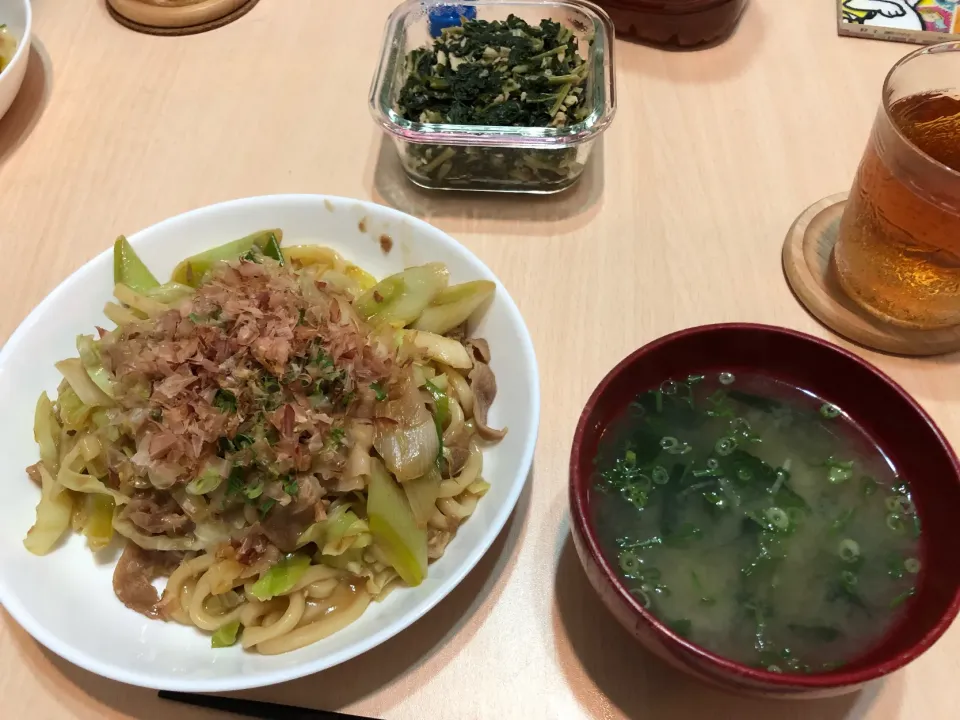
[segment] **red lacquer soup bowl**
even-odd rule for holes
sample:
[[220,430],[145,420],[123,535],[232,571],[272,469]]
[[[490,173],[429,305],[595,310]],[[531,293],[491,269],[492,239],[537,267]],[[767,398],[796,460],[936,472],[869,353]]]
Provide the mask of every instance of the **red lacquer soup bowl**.
[[[960,610],[960,468],[952,449],[926,412],[895,382],[857,356],[814,337],[781,328],[744,324],[725,324],[693,328],[672,334],[641,348],[617,365],[593,392],[581,416],[573,442],[570,469],[570,500],[574,543],[590,581],[612,613],[647,649],[680,669],[709,682],[742,692],[789,697],[820,697],[848,692],[901,668],[925,652],[943,633]],[[658,386],[665,379],[720,371],[761,373],[805,389],[844,409],[881,447],[911,487],[922,527],[922,566],[916,592],[893,630],[867,653],[836,670],[817,674],[791,674],[771,672],[727,660],[684,639],[647,612],[621,581],[599,547],[591,504],[595,474],[594,462],[602,432],[639,393]]]

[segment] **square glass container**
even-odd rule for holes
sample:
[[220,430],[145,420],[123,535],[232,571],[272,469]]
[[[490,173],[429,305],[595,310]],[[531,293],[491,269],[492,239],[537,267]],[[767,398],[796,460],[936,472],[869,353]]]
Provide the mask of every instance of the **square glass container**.
[[[616,110],[615,83],[613,68],[613,25],[603,10],[584,0],[410,0],[397,7],[388,20],[379,66],[371,88],[370,109],[377,122],[393,139],[405,171],[412,182],[427,189],[536,193],[543,194],[557,192],[572,186],[582,173],[597,137],[610,125]],[[580,54],[589,65],[585,88],[586,106],[591,111],[582,121],[563,127],[527,127],[410,122],[397,112],[397,99],[407,77],[406,58],[409,51],[432,44],[429,11],[451,4],[476,8],[477,20],[505,20],[511,13],[536,26],[543,18],[559,22],[574,32],[578,40]]]

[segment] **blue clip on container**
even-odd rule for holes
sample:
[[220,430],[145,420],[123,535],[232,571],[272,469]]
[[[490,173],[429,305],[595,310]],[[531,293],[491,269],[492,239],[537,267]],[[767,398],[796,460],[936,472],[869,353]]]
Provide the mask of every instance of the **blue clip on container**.
[[454,5],[439,5],[428,11],[429,19],[429,29],[431,36],[435,38],[439,37],[444,28],[460,26],[462,17],[471,20],[476,19],[476,7],[472,6]]

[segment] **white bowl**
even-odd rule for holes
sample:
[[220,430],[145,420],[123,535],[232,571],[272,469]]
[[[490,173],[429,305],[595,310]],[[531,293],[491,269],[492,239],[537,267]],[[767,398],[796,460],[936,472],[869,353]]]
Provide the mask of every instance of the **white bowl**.
[[[39,493],[23,470],[39,458],[32,434],[34,406],[40,391],[54,392],[60,379],[53,363],[75,354],[75,336],[106,322],[101,311],[112,290],[112,251],[107,250],[70,276],[29,315],[0,352],[0,395],[5,405],[0,424],[0,477],[4,479],[3,520],[0,524],[0,603],[34,638],[65,659],[107,678],[150,688],[199,692],[227,691],[263,686],[298,678],[344,662],[380,644],[422,617],[460,582],[492,544],[514,508],[530,469],[539,419],[539,380],[531,337],[514,302],[499,282],[494,300],[477,323],[474,334],[488,339],[500,392],[491,409],[490,425],[510,428],[504,440],[484,452],[484,476],[492,487],[419,587],[398,589],[346,629],[309,647],[279,656],[261,656],[238,648],[211,649],[209,636],[187,627],[146,618],[124,607],[111,590],[113,563],[98,562],[86,548],[83,538],[75,536],[43,558],[26,552],[21,541],[32,524]],[[284,244],[313,243],[327,244],[378,277],[432,260],[448,265],[452,282],[497,278],[478,258],[446,234],[418,219],[373,203],[310,195],[279,195],[238,200],[203,208],[163,221],[128,238],[157,277],[168,277],[177,262],[199,251],[264,228],[279,227],[284,231]],[[384,254],[378,240],[383,233],[394,238],[394,250]]]
[[30,53],[32,17],[30,0],[0,0],[0,24],[7,24],[7,31],[18,41],[17,49],[10,63],[0,74],[0,119],[6,113],[20,89],[26,72]]

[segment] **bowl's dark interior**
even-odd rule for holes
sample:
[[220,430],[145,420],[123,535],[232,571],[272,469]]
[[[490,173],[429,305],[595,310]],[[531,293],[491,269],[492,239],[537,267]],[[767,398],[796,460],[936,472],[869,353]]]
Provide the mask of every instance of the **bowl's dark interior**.
[[838,673],[844,675],[883,665],[886,673],[912,659],[936,640],[956,614],[960,591],[960,480],[954,454],[930,419],[902,390],[857,358],[813,338],[777,328],[745,325],[718,325],[684,331],[645,346],[623,361],[604,381],[585,410],[574,446],[574,492],[589,518],[593,464],[601,433],[638,393],[659,385],[666,378],[681,378],[693,373],[750,371],[761,372],[813,392],[847,411],[876,441],[911,486],[922,525],[924,553],[918,591],[903,622],[894,629],[879,646]]

